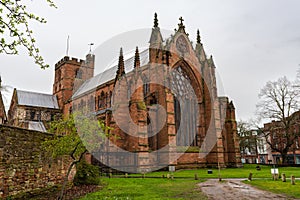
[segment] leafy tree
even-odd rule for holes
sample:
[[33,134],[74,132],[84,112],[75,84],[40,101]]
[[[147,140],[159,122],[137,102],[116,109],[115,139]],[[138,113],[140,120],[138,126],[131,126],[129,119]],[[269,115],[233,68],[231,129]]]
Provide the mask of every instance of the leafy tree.
[[74,113],[65,119],[58,119],[50,123],[50,132],[55,134],[54,139],[43,142],[43,147],[49,155],[53,158],[57,158],[61,156],[68,155],[72,161],[69,167],[66,175],[64,181],[63,185],[59,199],[63,199],[64,190],[68,180],[71,171],[73,167],[83,159],[85,154],[89,151],[96,151],[104,140],[107,132],[109,128],[106,127],[103,122],[97,120],[92,117],[86,116],[82,114],[78,113]]
[[271,81],[267,82],[265,86],[260,90],[259,97],[260,101],[257,105],[257,113],[260,119],[269,120],[273,122],[266,124],[261,130],[267,142],[272,150],[281,154],[282,159],[282,163],[286,163],[287,154],[290,150],[294,143],[296,139],[300,136],[299,132],[295,132],[293,128],[297,123],[294,113],[299,110],[299,101],[300,93],[299,88],[285,77],[281,77],[276,81]]
[[[42,56],[40,56],[39,48],[36,46],[36,42],[33,36],[33,32],[30,27],[29,23],[33,21],[40,23],[46,23],[46,20],[28,11],[28,10],[23,0],[1,0],[0,3],[0,53],[13,54],[18,54],[19,45],[25,47],[30,57],[34,59],[36,64],[40,65],[42,69],[49,67],[49,65],[45,64],[44,60]],[[46,0],[50,7],[56,7],[52,0]]]

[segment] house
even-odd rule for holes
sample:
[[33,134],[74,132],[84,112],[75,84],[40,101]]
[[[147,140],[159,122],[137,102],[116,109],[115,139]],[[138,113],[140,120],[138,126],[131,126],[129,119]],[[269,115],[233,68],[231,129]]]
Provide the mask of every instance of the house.
[[287,121],[290,123],[289,128],[286,132],[282,121],[277,121],[273,120],[273,122],[265,123],[263,128],[264,134],[268,137],[266,137],[270,144],[273,148],[269,151],[272,155],[272,162],[278,164],[282,163],[282,155],[278,152],[282,151],[286,151],[286,163],[291,164],[300,164],[300,111],[296,111],[288,117]]
[[25,91],[14,89],[12,98],[10,106],[8,113],[8,120],[9,118],[8,124],[19,127],[45,132],[49,122],[50,122],[54,119],[56,115],[60,115],[61,113],[58,105],[56,96],[47,94],[33,92]]
[[240,135],[240,141],[241,159],[242,163],[251,163],[264,164],[268,164],[272,158],[272,157],[269,152],[270,148],[260,130],[256,129],[255,130],[251,130],[248,132],[246,132],[246,135]]
[[267,143],[265,137],[259,131],[257,138],[257,149],[258,159],[258,163],[265,164],[271,164],[272,162],[272,156],[270,152],[270,147]]

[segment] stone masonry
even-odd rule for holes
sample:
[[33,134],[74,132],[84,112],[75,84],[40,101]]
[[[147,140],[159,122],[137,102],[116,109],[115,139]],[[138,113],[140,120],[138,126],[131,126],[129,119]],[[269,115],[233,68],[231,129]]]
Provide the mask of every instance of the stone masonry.
[[48,187],[62,183],[66,173],[69,164],[66,159],[52,160],[47,159],[41,149],[41,143],[45,140],[53,137],[54,135],[35,131],[32,131],[20,128],[0,125],[0,178],[0,198],[6,198],[10,196],[16,195]]

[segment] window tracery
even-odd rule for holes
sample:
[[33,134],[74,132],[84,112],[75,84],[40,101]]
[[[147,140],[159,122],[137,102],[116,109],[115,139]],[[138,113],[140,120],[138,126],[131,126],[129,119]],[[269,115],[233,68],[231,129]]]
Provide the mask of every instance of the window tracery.
[[171,85],[171,89],[174,95],[174,104],[175,120],[175,124],[177,132],[176,138],[177,146],[197,146],[196,134],[197,130],[197,106],[198,106],[193,87],[192,86],[192,82],[190,78],[182,66],[178,66],[172,74]]

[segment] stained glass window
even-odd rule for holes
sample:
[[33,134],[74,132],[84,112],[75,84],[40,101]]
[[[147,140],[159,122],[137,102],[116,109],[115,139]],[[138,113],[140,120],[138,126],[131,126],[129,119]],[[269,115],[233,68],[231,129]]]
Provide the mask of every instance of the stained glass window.
[[176,134],[176,138],[177,146],[197,146],[197,141],[195,140],[196,136],[197,124],[197,100],[194,91],[191,80],[187,74],[181,66],[179,66],[172,72],[171,87],[174,97],[174,108],[175,116]]

